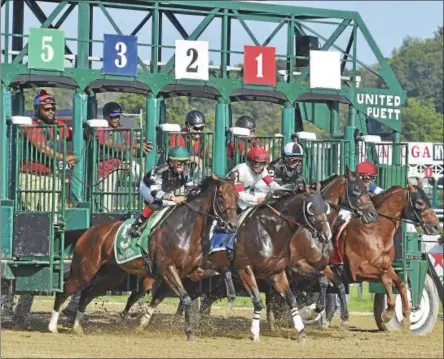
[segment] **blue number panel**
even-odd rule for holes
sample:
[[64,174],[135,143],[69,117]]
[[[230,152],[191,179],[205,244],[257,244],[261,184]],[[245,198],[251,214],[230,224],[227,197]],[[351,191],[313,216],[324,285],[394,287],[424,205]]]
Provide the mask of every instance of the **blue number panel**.
[[116,74],[133,76],[137,75],[138,60],[137,37],[135,36],[129,36],[105,34],[104,36],[103,59],[103,73],[108,74]]

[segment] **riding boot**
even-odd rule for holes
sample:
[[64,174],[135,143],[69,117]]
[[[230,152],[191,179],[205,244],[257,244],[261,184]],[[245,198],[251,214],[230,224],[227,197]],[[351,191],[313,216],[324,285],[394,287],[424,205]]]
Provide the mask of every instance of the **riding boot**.
[[145,207],[142,213],[131,226],[128,230],[128,234],[132,237],[139,237],[142,235],[143,231],[144,230],[148,219],[151,215],[153,212],[149,207]]

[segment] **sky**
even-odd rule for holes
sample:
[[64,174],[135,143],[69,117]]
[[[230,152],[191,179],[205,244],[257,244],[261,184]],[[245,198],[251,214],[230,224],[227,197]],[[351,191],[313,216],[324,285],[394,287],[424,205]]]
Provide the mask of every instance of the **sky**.
[[[423,38],[432,37],[438,26],[443,26],[443,1],[265,1],[263,2],[289,5],[353,11],[359,12],[384,56],[389,57],[395,47],[399,47],[406,36]],[[144,13],[128,12],[120,10],[110,10],[111,15],[124,33],[129,34],[145,15]],[[102,41],[104,32],[114,34],[114,30],[108,21],[98,10],[95,14],[94,38]],[[220,37],[219,32],[220,22],[213,22],[202,36],[202,40],[210,41],[209,47],[216,50],[220,48]],[[253,44],[240,24],[233,24],[233,31],[234,35],[232,45],[235,50],[243,51],[243,45]],[[259,41],[267,38],[276,25],[267,23],[257,23],[247,22]],[[358,41],[358,58],[366,64],[372,64],[376,62],[375,56],[360,35]],[[75,38],[77,29],[77,13],[75,9],[62,27],[67,37]],[[165,39],[164,44],[174,47],[174,41],[181,38],[179,34],[170,23],[165,23],[164,28]],[[286,54],[286,32],[284,28],[270,45],[275,46],[277,54]],[[316,31],[328,38],[335,28],[327,25],[308,24]],[[150,21],[139,34],[138,42],[148,44],[151,40]],[[40,25],[28,9],[25,14],[26,34],[29,27]],[[190,17],[183,17],[185,29],[190,32],[197,26],[198,20]],[[139,56],[145,60],[150,60],[150,52],[148,46],[139,46]],[[337,41],[338,46],[345,48],[348,40],[349,31]],[[102,44],[94,44],[93,56],[102,56],[103,50]],[[43,3],[41,8],[48,14],[55,5]],[[173,50],[168,48],[163,52],[164,59],[168,59]],[[233,64],[243,61],[241,54],[232,58]],[[215,53],[210,53],[210,59],[219,64],[219,60]],[[5,32],[4,25],[4,9],[2,9],[2,33]],[[75,48],[75,42],[68,40],[66,44]]]

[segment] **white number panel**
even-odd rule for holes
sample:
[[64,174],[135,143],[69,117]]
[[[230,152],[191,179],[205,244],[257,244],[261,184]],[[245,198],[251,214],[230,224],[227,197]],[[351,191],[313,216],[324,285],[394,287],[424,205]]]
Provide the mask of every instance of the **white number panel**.
[[207,81],[209,78],[209,50],[208,42],[204,41],[176,40],[175,43],[176,48],[175,53],[175,79],[194,79]]

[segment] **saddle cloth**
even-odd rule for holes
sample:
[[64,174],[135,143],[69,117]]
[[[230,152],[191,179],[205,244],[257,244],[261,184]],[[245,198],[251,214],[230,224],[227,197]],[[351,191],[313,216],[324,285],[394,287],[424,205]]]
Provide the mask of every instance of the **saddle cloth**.
[[333,237],[333,241],[334,249],[331,254],[330,259],[330,264],[343,264],[343,258],[340,252],[339,245],[339,239],[342,232],[350,222],[350,218],[341,224],[340,224],[336,232]]
[[[210,243],[210,250],[209,254],[212,254],[214,252],[228,249],[234,251],[234,246],[237,233],[232,233],[216,232],[211,236]],[[239,228],[245,220],[249,217],[257,207],[255,206],[246,209],[245,211],[241,212],[238,216]]]
[[115,259],[118,264],[122,264],[141,257],[144,252],[148,252],[148,247],[151,231],[169,216],[175,207],[164,207],[152,214],[148,220],[145,229],[140,237],[132,237],[127,233],[132,224],[134,223],[135,219],[133,218],[128,219],[122,223],[117,232],[114,244]]

